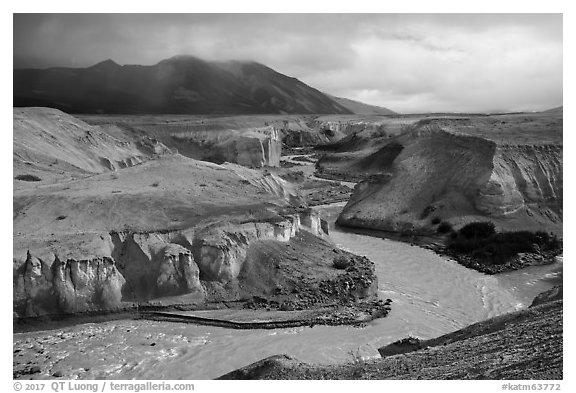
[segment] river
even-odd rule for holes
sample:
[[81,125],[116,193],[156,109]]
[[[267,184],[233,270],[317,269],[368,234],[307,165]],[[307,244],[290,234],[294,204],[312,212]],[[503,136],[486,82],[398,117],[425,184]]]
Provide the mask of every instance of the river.
[[367,358],[378,357],[377,348],[409,335],[427,339],[444,334],[481,320],[528,306],[536,295],[562,280],[562,259],[552,265],[530,268],[497,276],[490,276],[465,268],[426,249],[395,241],[346,232],[334,227],[334,222],[343,204],[337,204],[326,207],[317,207],[331,222],[331,237],[340,247],[357,254],[367,256],[375,263],[379,282],[380,297],[393,299],[392,312],[385,318],[374,321],[362,328],[342,326],[335,327],[321,326],[271,330],[238,330],[174,323],[127,320],[85,324],[48,331],[14,334],[14,344],[30,348],[30,352],[36,351],[36,361],[46,373],[34,376],[48,378],[54,371],[62,371],[64,378],[75,379],[210,379],[271,355],[285,353],[308,362],[323,363],[346,362],[360,357]]

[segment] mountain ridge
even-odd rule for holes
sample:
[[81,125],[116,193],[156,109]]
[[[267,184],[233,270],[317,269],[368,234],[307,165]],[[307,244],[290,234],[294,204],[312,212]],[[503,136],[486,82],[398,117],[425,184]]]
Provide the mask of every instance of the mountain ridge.
[[387,108],[368,104],[358,101],[342,97],[330,95],[329,96],[341,105],[347,108],[356,114],[363,115],[397,115],[398,113],[391,110]]
[[109,59],[85,68],[56,67],[44,69],[14,69],[14,106],[46,106],[72,113],[134,114],[152,113],[157,114],[353,114],[354,112],[331,97],[295,78],[282,74],[263,64],[252,61],[207,61],[193,56],[178,55],[151,65],[120,65]]

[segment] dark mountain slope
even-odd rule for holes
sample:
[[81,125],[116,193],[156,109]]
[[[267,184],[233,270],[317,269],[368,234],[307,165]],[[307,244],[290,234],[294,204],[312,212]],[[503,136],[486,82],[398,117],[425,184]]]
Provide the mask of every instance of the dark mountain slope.
[[348,114],[353,112],[326,95],[294,78],[283,75],[261,64],[253,62],[210,62],[189,56],[176,56],[151,66],[129,65],[120,66],[110,59],[87,68],[52,68],[43,70],[33,69],[14,70],[14,106],[45,106],[60,109],[70,113],[104,113],[127,114],[152,113],[183,114],[218,114],[303,113]]
[[351,111],[356,114],[367,115],[396,115],[397,113],[387,108],[373,105],[366,104],[361,102],[345,98],[333,96],[329,96],[338,103]]

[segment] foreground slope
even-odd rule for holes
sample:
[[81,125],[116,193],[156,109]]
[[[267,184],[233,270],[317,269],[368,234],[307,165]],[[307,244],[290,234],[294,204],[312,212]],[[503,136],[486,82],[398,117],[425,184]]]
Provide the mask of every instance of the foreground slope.
[[131,65],[122,66],[108,60],[87,68],[53,68],[42,70],[32,69],[14,70],[14,106],[47,106],[63,110],[69,113],[103,113],[140,114],[145,113],[190,114],[333,113],[353,113],[326,95],[294,78],[286,76],[256,62],[209,62],[190,56],[176,56],[151,66]]
[[[517,312],[496,317],[467,327],[461,330],[421,343],[421,349],[411,352],[353,364],[325,366],[307,364],[285,355],[280,355],[271,357],[224,375],[219,379],[456,379],[561,380],[563,376],[563,300],[558,300]],[[382,348],[380,352],[386,354],[386,348]]]
[[348,109],[353,113],[359,115],[396,115],[397,113],[389,109],[382,107],[367,104],[357,101],[340,97],[332,96],[330,97],[340,104]]

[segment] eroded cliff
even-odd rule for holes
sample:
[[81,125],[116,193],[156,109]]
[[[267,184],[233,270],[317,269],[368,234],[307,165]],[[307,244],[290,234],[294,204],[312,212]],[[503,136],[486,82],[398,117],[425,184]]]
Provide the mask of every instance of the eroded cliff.
[[[249,250],[256,245],[261,250],[263,241],[287,243],[301,231],[306,231],[318,239],[324,235],[321,219],[315,212],[306,210],[280,216],[271,211],[269,217],[256,221],[240,222],[249,218],[238,217],[217,223],[201,224],[180,230],[141,232],[128,231],[104,233],[85,234],[82,243],[85,249],[72,249],[74,243],[63,238],[57,239],[54,243],[37,245],[32,251],[15,250],[13,279],[14,285],[14,311],[20,316],[32,316],[90,311],[114,310],[155,300],[170,298],[167,302],[201,303],[206,300],[214,301],[239,299],[240,293],[233,290],[221,296],[216,292],[206,293],[205,284],[212,282],[224,288],[245,285],[243,277],[239,277],[247,260],[252,264],[268,264],[266,259],[252,257]],[[267,280],[266,276],[260,276],[260,280]]]
[[190,158],[213,162],[219,164],[226,162],[233,163],[253,168],[260,168],[264,166],[279,166],[282,144],[282,137],[277,127],[259,118],[229,117],[219,118],[215,117],[157,116],[98,116],[82,116],[88,123],[105,127],[118,128],[131,135],[143,137],[160,142],[172,150]]
[[557,144],[529,144],[517,145],[497,143],[492,140],[458,132],[452,128],[443,127],[433,122],[422,122],[396,137],[392,138],[376,151],[349,161],[351,172],[364,170],[371,175],[357,185],[351,198],[338,220],[341,225],[396,231],[416,232],[429,230],[431,218],[447,220],[456,225],[485,217],[489,218],[504,228],[544,228],[561,233],[562,213],[562,146]]

